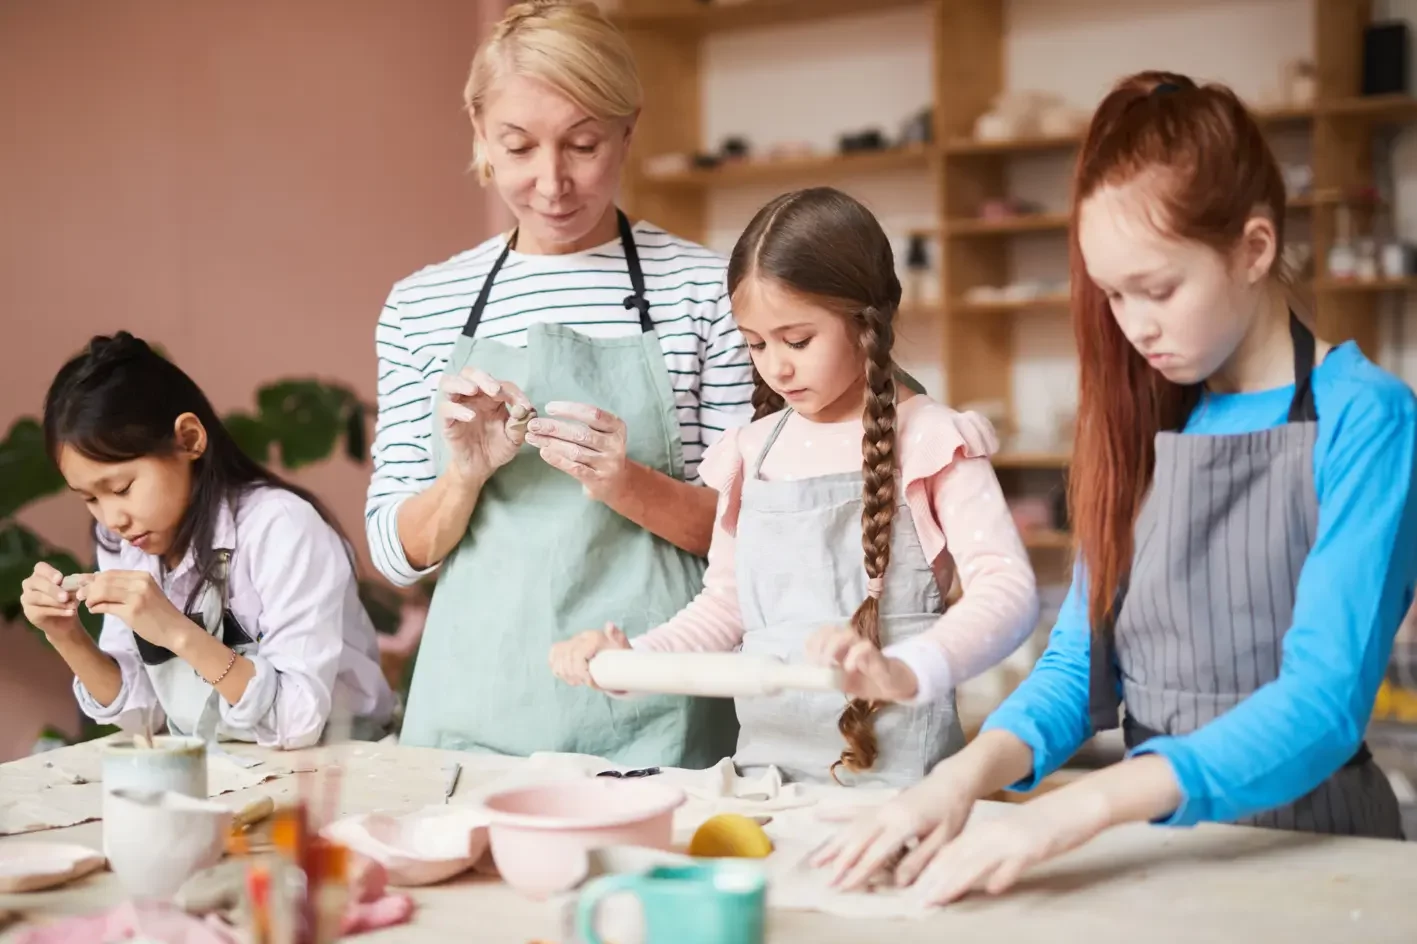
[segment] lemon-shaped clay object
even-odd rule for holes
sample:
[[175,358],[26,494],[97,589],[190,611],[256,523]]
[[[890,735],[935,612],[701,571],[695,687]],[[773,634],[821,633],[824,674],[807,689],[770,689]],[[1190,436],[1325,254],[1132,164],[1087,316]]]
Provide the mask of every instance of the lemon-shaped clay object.
[[691,857],[712,858],[766,858],[773,850],[772,842],[760,826],[750,818],[736,814],[719,814],[708,819],[697,829],[690,842],[688,852]]

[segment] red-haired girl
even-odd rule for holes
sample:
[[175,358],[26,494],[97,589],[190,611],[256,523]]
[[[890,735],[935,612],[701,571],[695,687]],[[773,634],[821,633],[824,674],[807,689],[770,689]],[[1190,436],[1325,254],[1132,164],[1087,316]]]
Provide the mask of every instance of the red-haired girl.
[[[1080,410],[1070,498],[1080,557],[1074,585],[1046,652],[1024,684],[994,713],[970,747],[940,764],[926,781],[840,833],[817,856],[842,885],[855,886],[912,837],[924,839],[897,867],[897,878],[933,902],[946,902],[979,885],[995,893],[1011,885],[1026,867],[1081,844],[1110,825],[1139,820],[1181,825],[1220,820],[1291,830],[1398,838],[1402,830],[1393,790],[1362,742],[1372,705],[1417,576],[1417,508],[1413,486],[1417,407],[1411,389],[1369,362],[1354,344],[1329,345],[1291,312],[1280,270],[1286,197],[1279,170],[1256,122],[1229,89],[1154,71],[1123,80],[1103,101],[1091,123],[1077,167],[1071,244],[1074,324],[1080,356]],[[1120,701],[1128,758],[959,835],[974,800],[1006,786],[1026,790],[1063,763],[1094,732],[1117,726]]]

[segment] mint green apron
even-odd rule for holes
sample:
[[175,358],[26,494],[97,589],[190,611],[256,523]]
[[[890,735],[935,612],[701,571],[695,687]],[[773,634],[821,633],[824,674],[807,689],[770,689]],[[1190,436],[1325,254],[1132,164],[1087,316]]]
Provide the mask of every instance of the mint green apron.
[[[413,677],[400,743],[522,756],[538,751],[576,752],[602,756],[624,765],[705,768],[732,754],[738,734],[732,700],[671,697],[615,699],[590,688],[568,686],[552,676],[547,660],[553,644],[614,621],[631,639],[675,615],[701,590],[705,563],[584,495],[579,481],[543,461],[530,445],[494,474],[482,491],[465,537],[442,563]],[[624,307],[638,309],[641,334],[626,338],[592,339],[562,325],[538,324],[529,329],[525,349],[474,337],[494,280],[515,241],[515,233],[487,277],[446,368],[451,373],[473,365],[497,378],[515,383],[540,411],[551,401],[587,402],[619,416],[627,427],[627,458],[673,477],[683,479],[682,445],[670,379],[649,314],[642,273],[629,222],[621,212],[618,226],[633,290]],[[439,473],[449,461],[437,431],[431,439]]]

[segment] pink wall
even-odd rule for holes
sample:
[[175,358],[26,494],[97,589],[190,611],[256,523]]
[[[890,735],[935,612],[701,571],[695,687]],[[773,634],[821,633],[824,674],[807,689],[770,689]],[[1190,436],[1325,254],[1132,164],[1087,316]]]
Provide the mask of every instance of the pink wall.
[[[471,132],[461,108],[461,89],[478,37],[504,0],[103,0],[19,0],[0,4],[0,112],[7,116],[0,154],[0,303],[6,334],[0,350],[0,431],[20,415],[37,414],[52,372],[91,335],[124,328],[159,342],[198,380],[221,411],[248,406],[259,383],[282,377],[313,375],[348,382],[372,403],[375,388],[374,323],[393,280],[486,238],[500,221],[466,170]],[[367,469],[339,460],[296,476],[328,501],[360,548]],[[86,548],[87,514],[77,501],[62,495],[33,508],[23,519],[56,544]]]

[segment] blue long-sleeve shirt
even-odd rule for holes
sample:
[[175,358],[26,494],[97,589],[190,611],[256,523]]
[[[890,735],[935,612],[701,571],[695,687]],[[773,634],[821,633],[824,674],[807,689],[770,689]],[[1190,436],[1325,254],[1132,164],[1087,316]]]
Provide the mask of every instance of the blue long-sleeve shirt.
[[[1319,516],[1316,540],[1300,573],[1291,627],[1284,637],[1280,674],[1225,714],[1187,735],[1153,737],[1129,753],[1155,753],[1169,760],[1183,799],[1163,824],[1188,825],[1203,821],[1232,821],[1291,802],[1318,786],[1353,755],[1362,739],[1399,625],[1412,601],[1417,570],[1417,399],[1405,384],[1369,362],[1351,342],[1335,348],[1312,372],[1318,423],[1314,460]],[[1027,679],[988,719],[983,728],[1009,730],[1033,749],[1033,773],[1011,789],[1027,790],[1066,761],[1092,733],[1088,712],[1090,628],[1086,610],[1086,575],[1077,571],[1046,650]],[[1294,390],[1292,385],[1253,393],[1209,395],[1187,424],[1185,434],[1221,435],[1254,432],[1284,424]]]

